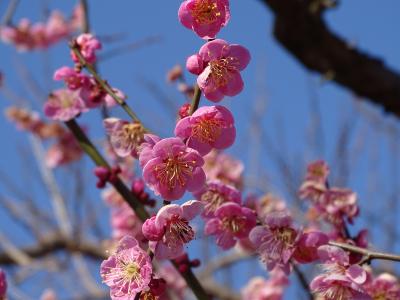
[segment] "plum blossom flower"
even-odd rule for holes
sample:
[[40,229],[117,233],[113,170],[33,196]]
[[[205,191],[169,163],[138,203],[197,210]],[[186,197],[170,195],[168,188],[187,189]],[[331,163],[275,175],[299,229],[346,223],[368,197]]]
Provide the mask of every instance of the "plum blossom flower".
[[150,155],[145,159],[148,160],[143,169],[143,178],[146,183],[155,193],[160,195],[167,200],[176,200],[182,197],[186,190],[193,192],[202,188],[205,181],[205,174],[201,167],[204,163],[204,161],[197,151],[186,146],[180,138],[166,138],[157,142],[151,150],[151,153],[143,150],[140,155],[140,161],[144,160],[142,155]]
[[[250,61],[250,54],[248,50],[242,46],[235,44],[228,44],[225,40],[217,39],[207,43],[201,47],[197,56],[188,58],[192,61],[189,65],[196,65],[200,67],[187,69],[194,74],[199,75],[197,79],[197,84],[208,100],[215,102],[219,102],[226,96],[234,96],[238,94],[242,91],[244,84],[240,74],[240,71],[244,70]],[[199,60],[195,64],[193,59]]]
[[266,263],[268,270],[272,270],[276,267],[280,267],[287,275],[290,271],[290,260],[296,249],[296,245],[301,235],[299,231],[294,226],[291,217],[285,212],[276,212],[268,214],[265,218],[265,226],[257,226],[250,232],[249,237],[251,241],[257,249],[257,251],[260,255],[262,260]]
[[400,285],[397,278],[392,275],[388,273],[382,273],[365,284],[364,287],[373,300],[395,300],[400,299]]
[[266,279],[262,277],[253,277],[241,291],[242,296],[242,300],[279,300],[283,299],[283,295],[286,287],[289,283],[287,276],[280,270],[277,269],[270,272],[270,278]]
[[320,258],[323,263],[324,274],[316,276],[310,284],[311,291],[326,300],[347,299],[371,299],[366,292],[363,286],[367,281],[367,273],[363,268],[356,264],[350,265],[348,254],[343,250],[337,247],[325,245],[318,248],[318,253]]
[[187,0],[182,3],[179,9],[178,14],[179,19],[182,24],[189,29],[193,30],[199,37],[206,39],[213,39],[222,27],[226,26],[230,18],[229,1],[227,0]]
[[120,206],[111,208],[111,218],[112,236],[115,240],[119,240],[123,237],[129,235],[135,238],[140,243],[144,238],[142,231],[142,222],[130,208],[129,205],[124,202]]
[[233,116],[229,110],[222,106],[204,106],[195,111],[192,115],[181,119],[177,124],[175,130],[175,135],[183,139],[187,139],[187,145],[196,150],[202,155],[209,153],[213,148],[218,149],[224,149],[230,147],[233,143],[235,139],[236,133]]
[[266,215],[267,215],[272,212],[279,211],[284,211],[287,209],[286,204],[282,199],[277,196],[272,194],[273,193],[267,193],[256,200],[254,204],[256,212],[259,218],[264,219]]
[[[161,276],[160,277],[165,279],[167,286],[167,290],[172,291],[177,300],[184,300],[185,298],[185,291],[187,287],[186,281],[182,278],[181,274],[170,264],[164,264],[160,266],[160,267],[157,271],[157,275]],[[164,294],[160,296],[160,300],[172,300],[168,297],[167,293],[164,293]]]
[[140,248],[138,242],[132,236],[126,236],[120,240],[116,252],[106,260],[102,262],[100,269],[100,274],[104,283],[110,287],[110,295],[113,300],[119,299],[134,300],[136,294],[148,288],[151,279],[152,271],[152,266],[150,257],[145,251]]
[[110,142],[115,152],[118,156],[125,157],[130,155],[137,156],[137,150],[140,145],[144,140],[145,128],[138,122],[130,122],[122,120],[115,118],[108,118],[104,119],[103,123],[107,133],[110,137]]
[[56,143],[49,147],[48,151],[47,149],[45,160],[46,164],[49,168],[53,168],[70,163],[74,161],[79,160],[82,156],[83,152],[81,148],[73,134],[69,132],[65,132],[57,141]]
[[216,210],[223,204],[228,202],[241,203],[241,193],[237,189],[232,186],[224,184],[219,181],[216,180],[212,181],[208,181],[204,188],[194,193],[193,193],[197,200],[201,201],[204,205],[204,209],[203,214],[204,217],[213,217]]
[[231,185],[238,189],[242,188],[243,182],[243,176],[244,166],[242,162],[227,154],[213,150],[209,154],[204,157],[205,163],[203,168],[205,172],[208,181],[213,180],[219,180],[224,183]]
[[328,165],[325,161],[321,160],[318,160],[311,163],[307,166],[307,171],[306,175],[305,180],[310,181],[312,181],[324,183],[327,181],[328,176],[330,172],[330,169]]
[[155,257],[159,259],[173,259],[181,256],[184,252],[184,245],[194,239],[195,233],[189,222],[191,220],[199,214],[203,208],[201,202],[195,200],[191,200],[180,206],[176,204],[170,204],[162,207],[158,212],[155,218],[151,218],[146,221],[142,229],[144,236],[150,240],[150,248],[154,250]]
[[216,244],[225,250],[233,247],[239,239],[246,238],[249,234],[250,230],[256,225],[256,216],[253,210],[233,202],[229,202],[220,206],[214,213],[215,216],[206,222],[204,231],[206,235],[216,235]]
[[[15,26],[2,26],[0,29],[0,39],[7,43],[13,44],[17,49],[19,51],[27,51],[39,49],[44,49],[56,43],[62,39],[68,37],[73,32],[78,29],[77,24],[81,24],[83,19],[83,13],[76,14],[75,12],[73,17],[70,22],[65,18],[61,12],[54,10],[56,11],[52,11],[48,19],[45,23],[39,22],[32,24],[28,19],[24,18]],[[80,10],[75,9],[76,12]]]
[[63,80],[66,82],[65,83],[70,90],[76,90],[80,88],[89,80],[88,76],[78,72],[73,68],[67,67],[68,66],[63,66],[55,71],[53,78],[55,81]]
[[77,93],[76,91],[72,91],[67,89],[59,89],[52,92],[49,96],[47,101],[44,106],[44,112],[46,116],[54,120],[64,121],[68,121],[72,119],[81,113],[87,111],[87,109],[84,103]]
[[139,154],[139,162],[141,167],[143,168],[147,163],[147,162],[153,158],[153,151],[152,151],[155,144],[161,140],[161,138],[153,134],[144,134],[144,141],[140,146],[138,150]]
[[[94,63],[96,60],[96,51],[101,49],[102,45],[98,39],[96,38],[91,34],[87,33],[83,33],[77,37],[75,41],[78,49],[87,63]],[[79,63],[79,59],[73,51],[71,49],[71,55],[73,60],[77,63]]]
[[7,290],[7,283],[6,276],[3,270],[1,268],[0,270],[0,299],[5,299]]

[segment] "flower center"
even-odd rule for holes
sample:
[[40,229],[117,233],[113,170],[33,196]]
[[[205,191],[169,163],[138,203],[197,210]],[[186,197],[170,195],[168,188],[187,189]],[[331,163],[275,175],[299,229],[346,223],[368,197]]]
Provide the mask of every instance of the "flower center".
[[232,217],[227,217],[223,218],[222,223],[223,228],[230,231],[231,233],[235,234],[237,233],[244,227],[245,223],[245,218],[240,216],[234,216]]
[[222,58],[213,60],[209,62],[210,68],[210,76],[214,83],[217,87],[221,87],[226,86],[232,76],[231,73],[237,71],[239,62],[238,62],[237,58],[233,57],[225,57],[227,58]]
[[213,0],[198,0],[195,4],[192,11],[192,16],[196,22],[202,25],[207,24],[211,24],[215,22],[221,15],[221,13],[218,9],[217,3]]
[[293,245],[297,234],[295,230],[290,228],[279,228],[277,229],[276,230],[276,239],[283,243],[283,244],[287,246],[291,246]]
[[223,123],[221,120],[211,119],[202,118],[200,121],[195,124],[192,128],[192,135],[204,143],[212,143],[216,141],[221,134]]
[[194,239],[194,232],[188,221],[186,219],[182,219],[180,216],[174,215],[170,220],[167,225],[166,232],[164,236],[166,243],[170,248],[175,247],[183,243],[187,243]]
[[178,156],[172,157],[167,158],[164,162],[160,164],[155,167],[156,175],[156,179],[160,180],[161,184],[168,186],[169,189],[174,189],[177,185],[186,186],[187,178],[192,176],[193,169],[196,162],[194,161],[187,161],[182,159],[181,156],[185,153],[180,152]]
[[204,210],[206,214],[214,213],[219,206],[225,201],[224,196],[219,193],[216,191],[209,190],[204,193],[201,197],[201,201],[205,203]]
[[327,290],[321,292],[321,296],[325,299],[330,300],[341,300],[352,299],[352,294],[349,288],[345,286],[342,286],[338,284],[335,284],[327,289]]
[[143,127],[140,123],[131,123],[123,125],[122,129],[122,133],[123,137],[127,142],[131,144],[136,143],[138,144],[143,141],[145,131]]

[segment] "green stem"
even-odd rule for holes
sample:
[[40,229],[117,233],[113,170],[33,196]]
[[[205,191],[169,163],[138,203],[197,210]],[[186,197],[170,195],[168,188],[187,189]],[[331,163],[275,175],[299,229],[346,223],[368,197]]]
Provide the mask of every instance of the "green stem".
[[196,84],[195,86],[194,93],[192,101],[189,112],[189,115],[191,115],[198,109],[200,101],[201,95],[201,91],[198,85]]
[[[69,121],[65,122],[66,125],[74,135],[84,152],[86,152],[96,165],[104,167],[111,169],[108,163],[91,142],[83,131],[74,119]],[[135,196],[123,182],[119,178],[113,183],[112,183],[114,187],[126,201],[129,205],[136,213],[140,219],[144,222],[149,216],[144,207],[142,203]]]
[[[110,166],[105,159],[92,143],[78,124],[74,118],[72,120],[65,122],[66,125],[74,135],[84,152],[86,152],[96,165],[108,168],[110,169]],[[143,222],[150,217],[143,205],[122,181],[118,178],[116,182],[112,184],[115,188]],[[186,281],[188,285],[196,296],[198,300],[209,300],[209,297],[204,289],[190,268],[187,272],[180,273]],[[171,261],[177,269],[179,271],[176,264],[172,261]]]
[[116,95],[116,94],[105,80],[104,81],[96,71],[93,65],[88,63],[82,55],[80,51],[75,44],[72,44],[71,47],[72,50],[78,58],[81,65],[86,68],[86,69],[95,79],[104,91],[110,95],[126,112],[131,118],[134,121],[141,123],[139,119],[133,111],[125,101]]

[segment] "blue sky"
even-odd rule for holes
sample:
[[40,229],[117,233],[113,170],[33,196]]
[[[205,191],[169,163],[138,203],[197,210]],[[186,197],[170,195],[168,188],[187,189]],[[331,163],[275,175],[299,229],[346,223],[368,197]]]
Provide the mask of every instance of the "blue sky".
[[[334,146],[340,132],[337,127],[345,121],[354,126],[358,137],[346,146],[352,149],[361,148],[358,155],[352,158],[353,166],[349,173],[349,186],[357,191],[361,198],[366,198],[379,189],[381,199],[393,192],[394,174],[399,167],[399,157],[390,150],[395,142],[379,128],[392,126],[398,130],[399,126],[392,116],[383,117],[380,108],[362,105],[365,109],[378,117],[379,125],[358,116],[353,96],[345,89],[333,83],[323,81],[319,75],[309,73],[272,38],[273,17],[269,10],[257,0],[231,0],[231,20],[228,26],[221,31],[219,37],[245,46],[251,51],[252,61],[243,74],[245,89],[239,96],[220,102],[232,110],[237,122],[238,138],[230,152],[250,165],[247,170],[256,178],[267,172],[273,191],[287,197],[272,151],[287,156],[291,165],[304,167],[305,161],[323,157],[332,164],[338,163]],[[184,99],[173,86],[166,83],[165,78],[166,72],[177,63],[183,64],[188,56],[198,51],[203,41],[177,21],[177,10],[181,1],[98,1],[90,0],[91,26],[96,34],[103,36],[118,33],[126,34],[125,42],[132,42],[149,37],[159,37],[159,42],[139,49],[129,54],[119,56],[100,64],[101,73],[114,86],[124,91],[129,97],[129,103],[149,128],[165,137],[173,134],[173,118],[154,93],[148,90],[145,81],[154,84],[177,105],[183,104]],[[333,30],[366,52],[383,58],[391,68],[400,71],[400,38],[397,31],[400,26],[400,2],[395,0],[380,1],[364,0],[341,1],[338,8],[328,12],[326,18]],[[18,54],[8,45],[0,44],[0,71],[4,73],[7,85],[16,93],[24,97],[33,98],[19,80],[19,65],[24,64],[43,90],[44,95],[52,89],[60,86],[49,78],[55,68],[69,63],[67,41],[63,41],[46,53],[39,52]],[[30,186],[29,182],[20,180],[20,173],[26,166],[25,160],[21,158],[21,152],[16,150],[17,145],[26,145],[26,136],[18,131],[2,117],[0,123],[0,135],[3,139],[1,152],[0,169],[16,181],[21,188]],[[60,0],[56,1],[22,1],[13,20],[28,17],[35,21],[42,20],[44,3],[48,2],[52,8],[60,9],[69,15],[75,1]],[[249,140],[249,129],[252,124],[255,104],[264,109],[261,126],[273,143],[274,151],[263,141],[257,143]],[[310,103],[318,103],[322,119],[323,137],[313,143],[323,146],[316,148],[308,136],[313,116]],[[87,124],[93,137],[98,138],[103,134],[98,113],[91,112],[82,118],[82,122]],[[10,103],[0,95],[0,109],[7,107]],[[106,45],[104,52],[124,43],[120,42]],[[4,11],[8,1],[0,1],[0,12]],[[187,82],[193,82],[196,78],[186,72]],[[87,192],[95,198],[98,192],[94,189]],[[378,180],[370,179],[371,172],[378,175]],[[8,223],[0,220],[0,231]],[[117,108],[113,114],[124,116]],[[0,193],[8,193],[1,185]],[[259,163],[254,165],[254,154]],[[338,167],[333,165],[334,175]],[[201,104],[209,104],[203,99]],[[40,110],[40,104],[34,108]]]

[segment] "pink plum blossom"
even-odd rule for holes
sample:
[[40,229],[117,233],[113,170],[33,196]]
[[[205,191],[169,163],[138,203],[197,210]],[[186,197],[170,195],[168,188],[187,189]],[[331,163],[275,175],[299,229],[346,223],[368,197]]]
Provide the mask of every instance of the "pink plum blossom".
[[54,10],[56,11],[52,11],[47,22],[45,26],[45,30],[46,42],[47,45],[56,43],[57,42],[63,38],[68,36],[70,34],[71,30],[71,29],[67,21],[61,12]]
[[132,236],[126,236],[120,240],[116,252],[101,264],[100,273],[104,283],[110,287],[110,293],[111,299],[115,300],[118,299],[134,300],[137,293],[141,292],[148,288],[151,279],[152,271],[152,264],[149,255],[143,250],[139,246],[138,242]]
[[[198,75],[197,84],[207,99],[215,102],[219,102],[226,96],[234,96],[238,94],[242,91],[244,84],[239,71],[244,71],[250,60],[250,54],[248,50],[242,46],[235,44],[228,44],[225,40],[217,39],[207,43],[200,48],[198,56],[198,65],[202,65],[204,69],[198,74],[198,69],[194,74]],[[194,72],[190,68],[189,71]]]
[[215,216],[206,222],[204,231],[206,235],[216,235],[216,244],[225,250],[233,247],[238,240],[245,238],[249,235],[250,230],[256,225],[256,216],[253,210],[246,207],[243,207],[239,204],[233,202],[229,202],[220,206],[214,213]]
[[367,281],[367,273],[363,268],[355,264],[350,266],[348,254],[343,250],[337,247],[326,245],[319,247],[318,252],[320,258],[323,263],[322,266],[325,272],[321,275],[314,278],[310,284],[311,291],[326,300],[347,299],[371,299],[366,292],[363,286]]
[[244,166],[242,162],[229,155],[222,152],[216,151],[214,150],[204,157],[205,163],[203,168],[205,172],[208,181],[213,180],[219,180],[224,183],[231,185],[238,189],[242,188],[243,182],[243,176]]
[[328,176],[330,172],[330,169],[328,165],[325,161],[321,160],[318,160],[311,163],[307,166],[307,171],[305,180],[308,181],[312,181],[316,182],[325,183],[327,180]]
[[83,153],[82,148],[81,148],[73,134],[69,132],[65,132],[56,142],[56,143],[50,146],[46,153],[45,162],[49,168],[53,168],[67,164],[80,159]]
[[255,200],[254,207],[259,218],[264,219],[266,215],[267,215],[272,212],[283,211],[287,210],[286,204],[282,199],[277,196],[272,194],[273,193],[268,193]]
[[137,150],[140,145],[144,140],[144,136],[145,130],[141,123],[137,122],[130,122],[122,120],[115,118],[109,118],[102,120],[107,133],[110,137],[110,142],[116,154],[121,157],[125,157],[130,155],[137,156]]
[[75,24],[82,23],[82,14],[74,16],[70,22],[65,18],[61,12],[54,10],[56,11],[52,11],[48,19],[45,23],[39,22],[33,24],[26,18],[21,19],[17,25],[9,26],[2,26],[0,29],[0,39],[7,43],[13,44],[19,51],[27,51],[39,49],[44,49],[58,42],[62,39],[67,37],[78,28]]
[[5,273],[0,267],[0,299],[5,299],[7,290],[7,282]]
[[138,150],[139,152],[139,162],[141,167],[143,168],[147,163],[147,162],[153,158],[153,148],[155,144],[161,140],[159,137],[153,134],[144,134],[144,141],[140,146]]
[[212,148],[219,149],[224,149],[230,147],[233,143],[235,139],[236,133],[233,116],[229,110],[222,106],[205,106],[198,109],[191,115],[180,120],[177,124],[175,130],[175,135],[183,139],[186,139],[188,146],[198,151],[202,156],[210,152]]
[[204,217],[213,217],[216,210],[223,204],[228,202],[241,203],[241,195],[239,191],[235,188],[233,186],[227,185],[219,181],[213,180],[215,181],[208,181],[204,188],[194,193],[193,193],[197,200],[201,201],[204,205],[204,209],[203,214]]
[[[167,284],[167,290],[172,292],[176,296],[176,300],[185,300],[185,290],[187,289],[187,285],[181,274],[170,264],[164,264],[157,270],[157,274],[162,278],[164,278]],[[165,294],[161,295],[159,300],[173,300],[169,298],[167,293],[163,293]]]
[[187,0],[182,3],[179,9],[178,14],[179,20],[185,27],[194,31],[199,37],[206,39],[213,39],[222,27],[226,26],[230,18],[229,4],[229,0]]
[[400,299],[400,284],[397,278],[392,275],[388,273],[382,273],[365,284],[364,287],[373,300],[396,300]]
[[125,202],[118,207],[113,207],[111,210],[111,217],[112,237],[116,240],[120,240],[123,236],[129,235],[135,238],[140,243],[144,238],[142,231],[142,222],[136,215],[132,209],[130,209],[129,205]]
[[56,70],[54,74],[53,79],[57,81],[60,80],[64,80],[67,87],[71,90],[76,90],[82,87],[89,78],[89,77],[81,73],[77,72],[74,68],[70,68],[70,67],[65,66]]
[[162,207],[158,212],[155,218],[148,219],[145,223],[145,227],[142,229],[145,236],[152,241],[150,243],[150,248],[154,250],[155,257],[159,259],[173,259],[181,256],[184,252],[184,245],[194,239],[195,233],[193,229],[188,222],[201,213],[203,206],[200,201],[192,200],[180,206],[176,204],[170,204]]
[[205,174],[201,167],[204,163],[203,159],[196,150],[187,147],[180,138],[167,138],[157,142],[152,149],[150,154],[152,158],[148,160],[143,169],[143,178],[146,183],[157,195],[161,195],[165,200],[176,200],[182,197],[186,190],[193,192],[202,188],[205,181]]
[[279,300],[283,299],[283,295],[286,288],[289,283],[287,276],[280,270],[274,270],[270,272],[270,278],[266,279],[262,277],[253,277],[241,291],[242,296],[242,300]]
[[64,121],[68,121],[74,118],[81,113],[87,111],[87,109],[84,103],[77,93],[76,91],[72,91],[67,89],[60,89],[52,92],[49,96],[47,101],[44,106],[44,112],[46,116],[54,120]]
[[[76,38],[76,44],[79,50],[86,62],[90,63],[94,63],[96,60],[96,51],[101,49],[102,47],[100,41],[91,34],[87,33],[83,33]],[[75,53],[71,50],[71,54],[72,58],[75,62],[79,63],[79,60]]]
[[283,270],[287,275],[290,271],[290,261],[296,249],[296,245],[302,234],[294,227],[292,219],[286,212],[274,212],[269,214],[265,218],[265,225],[261,226],[257,226],[250,232],[249,237],[251,241],[257,249],[257,252],[260,254],[261,258],[266,264],[269,271],[277,267]]

